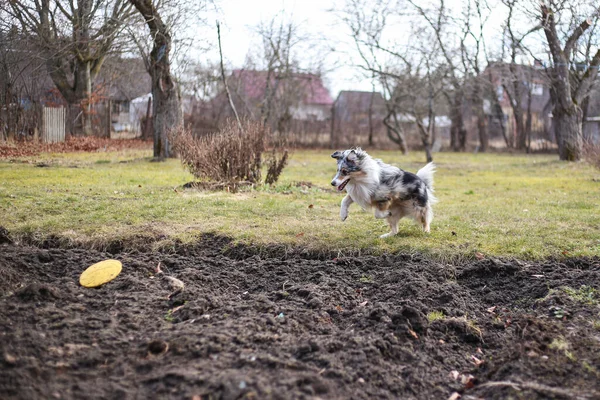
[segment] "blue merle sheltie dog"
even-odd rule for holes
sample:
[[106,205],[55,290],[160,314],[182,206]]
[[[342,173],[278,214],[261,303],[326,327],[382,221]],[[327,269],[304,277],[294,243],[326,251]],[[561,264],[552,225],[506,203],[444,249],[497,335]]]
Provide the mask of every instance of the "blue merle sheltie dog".
[[435,164],[429,163],[415,174],[385,163],[378,159],[374,159],[360,148],[356,148],[343,151],[336,151],[331,156],[337,160],[337,173],[331,183],[340,193],[345,189],[347,193],[341,203],[340,216],[343,222],[348,217],[348,207],[356,201],[364,210],[374,210],[374,217],[382,219],[386,219],[392,231],[380,237],[384,238],[398,234],[398,221],[404,217],[413,218],[428,234],[433,216],[432,205],[437,202],[433,187],[433,177],[435,170]]

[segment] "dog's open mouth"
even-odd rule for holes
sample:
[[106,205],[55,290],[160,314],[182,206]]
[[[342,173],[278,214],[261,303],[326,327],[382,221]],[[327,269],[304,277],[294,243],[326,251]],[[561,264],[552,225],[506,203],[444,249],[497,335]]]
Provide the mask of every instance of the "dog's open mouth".
[[340,184],[337,188],[338,191],[341,191],[346,187],[347,183],[351,180],[349,179],[346,180]]

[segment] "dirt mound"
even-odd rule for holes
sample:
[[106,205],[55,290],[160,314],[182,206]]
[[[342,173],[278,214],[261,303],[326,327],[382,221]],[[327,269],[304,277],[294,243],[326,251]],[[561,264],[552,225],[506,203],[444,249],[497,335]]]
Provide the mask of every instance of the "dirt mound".
[[[173,253],[122,252],[114,254],[77,249],[42,249],[5,244],[0,247],[0,267],[16,278],[0,299],[0,391],[6,399],[79,398],[270,399],[446,399],[456,392],[465,399],[544,398],[597,398],[600,393],[600,297],[595,289],[600,285],[600,260],[587,259],[534,263],[500,260],[483,260],[460,266],[441,264],[419,256],[389,255],[324,260],[303,258],[300,251],[292,257],[259,256],[240,246],[230,247],[226,239],[208,237],[196,246],[182,248]],[[105,258],[117,258],[124,264],[120,277],[96,290],[78,286],[79,274],[88,266]],[[184,291],[176,293],[167,275],[185,283]],[[155,274],[159,262],[163,273]]]

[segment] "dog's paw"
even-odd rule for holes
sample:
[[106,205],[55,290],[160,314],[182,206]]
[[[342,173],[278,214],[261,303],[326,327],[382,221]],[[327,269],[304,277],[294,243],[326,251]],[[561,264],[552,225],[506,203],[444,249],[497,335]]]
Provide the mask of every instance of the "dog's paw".
[[340,218],[343,223],[346,219],[347,219],[348,215],[347,211],[346,213],[342,212],[340,214]]

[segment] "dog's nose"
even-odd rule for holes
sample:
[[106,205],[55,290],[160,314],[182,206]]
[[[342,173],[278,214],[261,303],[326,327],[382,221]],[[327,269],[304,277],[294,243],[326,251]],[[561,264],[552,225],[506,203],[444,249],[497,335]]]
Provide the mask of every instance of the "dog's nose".
[[331,185],[333,186],[337,186],[336,185],[335,181],[331,181]]

